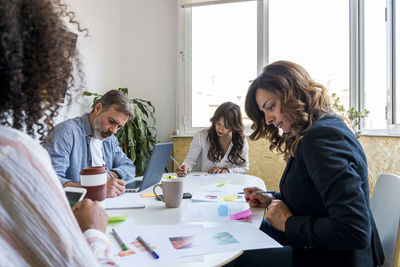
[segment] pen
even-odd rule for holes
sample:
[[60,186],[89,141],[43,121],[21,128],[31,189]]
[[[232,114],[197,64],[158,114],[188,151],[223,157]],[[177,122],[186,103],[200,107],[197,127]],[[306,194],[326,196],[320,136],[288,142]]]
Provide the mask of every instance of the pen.
[[[275,191],[271,190],[273,191],[254,191],[250,193],[253,194],[262,194],[269,193],[273,194],[277,192]],[[238,194],[244,194],[244,192],[238,192]]]
[[[176,165],[179,169],[180,167],[180,165],[172,156],[171,154],[170,157]],[[181,173],[186,174],[184,170],[181,171],[183,172]]]
[[108,174],[110,175],[112,179],[116,179],[106,166],[103,164],[103,165],[106,169]]
[[145,241],[139,236],[138,235],[137,240],[153,255],[154,258],[158,259],[159,257],[159,256]]
[[121,239],[117,233],[114,228],[112,228],[112,232],[114,236],[124,251],[128,250],[128,248],[125,244]]

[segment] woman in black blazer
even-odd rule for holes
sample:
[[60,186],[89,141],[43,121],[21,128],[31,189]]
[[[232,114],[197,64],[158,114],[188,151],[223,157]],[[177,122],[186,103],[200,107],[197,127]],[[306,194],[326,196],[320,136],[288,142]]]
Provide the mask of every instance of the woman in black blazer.
[[263,71],[252,83],[247,93],[245,105],[247,115],[253,122],[251,139],[255,140],[264,137],[271,142],[269,150],[284,153],[287,165],[280,182],[280,193],[273,194],[257,192],[259,188],[245,188],[246,199],[251,207],[264,207],[268,209],[266,220],[262,224],[261,229],[282,244],[283,248],[247,251],[230,265],[243,266],[332,266],[367,267],[382,265],[384,257],[379,238],[369,206],[368,172],[366,158],[362,148],[356,137],[339,117],[332,110],[326,88],[312,80],[307,72],[300,66],[292,62],[280,61],[266,66]]

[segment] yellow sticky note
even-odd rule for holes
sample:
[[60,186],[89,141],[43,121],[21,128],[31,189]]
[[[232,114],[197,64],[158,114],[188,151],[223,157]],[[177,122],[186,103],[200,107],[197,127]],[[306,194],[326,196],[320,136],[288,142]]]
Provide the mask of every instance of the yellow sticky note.
[[224,197],[221,198],[222,201],[233,201],[237,199],[237,195],[235,194],[236,195],[232,195]]
[[155,197],[155,194],[153,193],[143,193],[141,196],[142,198]]

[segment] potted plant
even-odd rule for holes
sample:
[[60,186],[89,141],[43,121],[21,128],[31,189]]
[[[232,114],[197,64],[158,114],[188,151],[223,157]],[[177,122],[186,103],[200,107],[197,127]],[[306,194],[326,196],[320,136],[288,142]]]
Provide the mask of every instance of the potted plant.
[[[124,152],[133,162],[136,168],[136,176],[141,176],[143,175],[152,151],[154,144],[158,143],[157,136],[157,131],[154,126],[156,121],[154,115],[155,109],[151,102],[146,100],[134,98],[130,100],[133,104],[134,118],[128,120],[124,127],[121,127],[116,134],[119,144]],[[100,99],[102,95],[85,91],[83,93],[84,96],[94,96],[93,103],[91,107],[92,109]],[[118,88],[121,92],[128,94],[128,88]],[[152,127],[149,123],[150,118],[153,126]]]
[[346,119],[349,126],[350,126],[354,133],[357,138],[360,138],[360,135],[362,131],[359,129],[360,121],[362,119],[366,117],[368,117],[369,112],[366,108],[362,113],[362,111],[358,111],[353,108],[346,110],[345,109],[343,105],[339,104],[340,99],[334,92],[332,95],[333,102],[333,106],[338,112],[342,117]]

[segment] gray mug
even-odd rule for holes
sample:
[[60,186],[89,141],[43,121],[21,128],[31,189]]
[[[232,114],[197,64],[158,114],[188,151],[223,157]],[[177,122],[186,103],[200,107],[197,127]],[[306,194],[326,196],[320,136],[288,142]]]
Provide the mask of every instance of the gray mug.
[[[183,179],[177,178],[173,179],[164,180],[159,184],[154,185],[153,189],[153,193],[157,196],[156,197],[162,200],[167,208],[176,208],[180,206],[182,201],[183,195]],[[156,193],[156,188],[158,187],[162,188],[163,196],[161,196]]]

